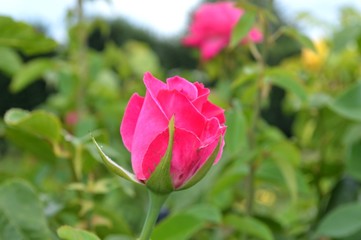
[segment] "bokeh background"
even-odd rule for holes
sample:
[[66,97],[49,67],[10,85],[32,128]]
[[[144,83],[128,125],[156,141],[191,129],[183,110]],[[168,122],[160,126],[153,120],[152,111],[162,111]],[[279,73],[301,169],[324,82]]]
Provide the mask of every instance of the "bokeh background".
[[[86,239],[124,240],[137,238],[144,220],[148,202],[146,190],[119,178],[106,169],[91,138],[95,138],[110,157],[120,165],[131,171],[130,154],[124,147],[119,132],[119,126],[128,100],[135,91],[144,96],[143,74],[148,71],[163,81],[177,74],[193,82],[201,82],[211,90],[210,100],[225,109],[227,123],[226,145],[222,159],[199,184],[187,190],[173,193],[165,205],[152,236],[154,240],[185,239],[251,239],[272,240],[315,239],[361,240],[361,199],[360,195],[361,163],[361,1],[298,0],[294,1],[279,0],[233,1],[248,13],[232,32],[232,42],[215,57],[207,61],[201,59],[198,49],[185,46],[181,43],[192,21],[192,14],[203,2],[199,0],[175,1],[78,0],[48,1],[2,0],[0,11],[0,240]],[[263,32],[263,41],[257,45],[251,42],[238,44],[253,24]]]

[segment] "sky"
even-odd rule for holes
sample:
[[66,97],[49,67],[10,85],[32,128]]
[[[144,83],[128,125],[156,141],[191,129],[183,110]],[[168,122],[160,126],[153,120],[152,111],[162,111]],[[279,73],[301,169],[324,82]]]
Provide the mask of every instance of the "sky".
[[[89,16],[105,16],[111,18],[122,17],[139,26],[149,30],[159,36],[173,36],[186,31],[189,15],[200,3],[202,0],[97,0],[92,1],[85,1],[85,14]],[[17,20],[27,21],[34,23],[43,22],[49,30],[50,36],[61,42],[66,40],[66,28],[64,24],[67,11],[75,6],[77,0],[0,0],[0,15],[10,16]],[[358,9],[361,13],[361,0],[274,0],[282,15],[290,22],[295,22],[297,17],[298,13],[307,11],[316,18],[337,26],[338,15],[338,11],[341,6],[351,6]],[[321,37],[324,33],[321,28],[307,26],[304,30],[306,34],[313,38]]]

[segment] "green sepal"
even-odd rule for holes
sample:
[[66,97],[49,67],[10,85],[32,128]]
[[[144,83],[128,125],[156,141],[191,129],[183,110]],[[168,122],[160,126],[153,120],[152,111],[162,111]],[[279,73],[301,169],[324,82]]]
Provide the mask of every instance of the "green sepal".
[[98,151],[104,163],[109,170],[119,176],[129,181],[139,184],[144,185],[144,184],[137,179],[135,175],[131,173],[117,164],[104,153],[101,148],[97,143],[93,136],[92,139],[97,148]]
[[178,190],[183,190],[191,187],[197,183],[202,179],[204,178],[204,177],[208,172],[212,166],[217,156],[221,146],[222,142],[222,138],[221,136],[218,144],[216,148],[213,152],[211,156],[206,161],[203,165],[184,185],[177,189]]
[[165,154],[160,161],[158,165],[146,183],[146,185],[149,189],[155,193],[162,194],[167,194],[174,191],[174,189],[170,172],[172,156],[172,152],[174,139],[174,133],[175,129],[174,122],[174,116],[173,116],[170,121],[168,126],[169,130],[169,140],[167,149]]

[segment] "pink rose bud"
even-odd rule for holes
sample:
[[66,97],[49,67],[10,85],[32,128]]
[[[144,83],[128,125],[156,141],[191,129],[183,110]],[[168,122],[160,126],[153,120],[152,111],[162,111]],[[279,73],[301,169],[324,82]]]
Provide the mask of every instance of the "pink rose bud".
[[[224,48],[229,44],[233,28],[237,23],[244,13],[243,9],[236,8],[232,2],[226,2],[204,3],[200,7],[195,13],[189,29],[189,35],[182,39],[182,43],[186,46],[199,48],[201,53],[201,58],[204,60],[208,60],[214,57]],[[264,39],[262,34],[257,28],[252,28],[247,37],[240,42],[245,43],[251,41],[257,43],[261,42]]]
[[[137,181],[144,183],[155,192],[165,193],[189,187],[199,181],[209,169],[211,165],[217,163],[222,154],[224,143],[224,135],[226,130],[224,110],[208,101],[210,90],[198,82],[192,83],[178,76],[168,78],[165,84],[147,72],[143,78],[146,88],[145,98],[136,93],[132,96],[127,106],[120,128],[120,132],[125,146],[131,153],[132,167]],[[169,177],[170,184],[161,187],[163,179]]]

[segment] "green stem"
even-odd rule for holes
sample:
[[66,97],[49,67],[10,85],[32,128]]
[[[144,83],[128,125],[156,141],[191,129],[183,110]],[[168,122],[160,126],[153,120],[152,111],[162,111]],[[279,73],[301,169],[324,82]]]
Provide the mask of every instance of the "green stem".
[[159,215],[161,208],[166,200],[168,198],[169,194],[163,194],[165,195],[157,194],[155,193],[150,190],[148,190],[150,200],[149,205],[149,207],[145,222],[140,236],[137,240],[149,240],[151,235],[157,219]]
[[[254,110],[252,120],[248,137],[249,147],[250,151],[253,151],[256,147],[257,122],[258,123],[259,122],[261,109],[262,97],[263,75],[263,69],[261,75],[258,80],[258,84],[257,88],[258,88],[256,95],[255,103],[253,108]],[[253,212],[253,208],[255,189],[254,183],[255,179],[256,165],[256,161],[254,160],[249,162],[249,172],[247,176],[246,183],[246,189],[247,193],[246,202],[246,214],[250,216],[252,216]]]
[[77,32],[77,42],[78,46],[77,53],[77,62],[78,70],[77,68],[78,74],[79,82],[77,90],[76,103],[77,110],[81,118],[86,109],[85,97],[86,89],[86,84],[88,76],[88,64],[86,60],[87,58],[87,35],[84,17],[84,0],[77,0],[77,4],[76,8],[78,29]]
[[[256,60],[258,64],[260,69],[260,73],[257,82],[257,90],[254,103],[252,120],[250,128],[248,138],[250,152],[256,150],[257,138],[256,140],[257,132],[257,126],[261,118],[262,102],[268,96],[264,96],[264,90],[263,92],[265,86],[264,82],[265,72],[268,64],[266,64],[269,45],[268,44],[268,24],[263,18],[264,33],[264,45],[261,52],[260,52],[255,45],[251,44],[250,49],[252,54]],[[251,216],[253,215],[254,202],[255,198],[255,176],[257,169],[257,164],[256,159],[254,159],[248,163],[249,171],[246,180],[246,196],[245,211],[246,215]],[[250,239],[249,238],[248,234],[244,234],[242,238],[244,240]],[[272,5],[272,0],[270,0],[270,8]]]

